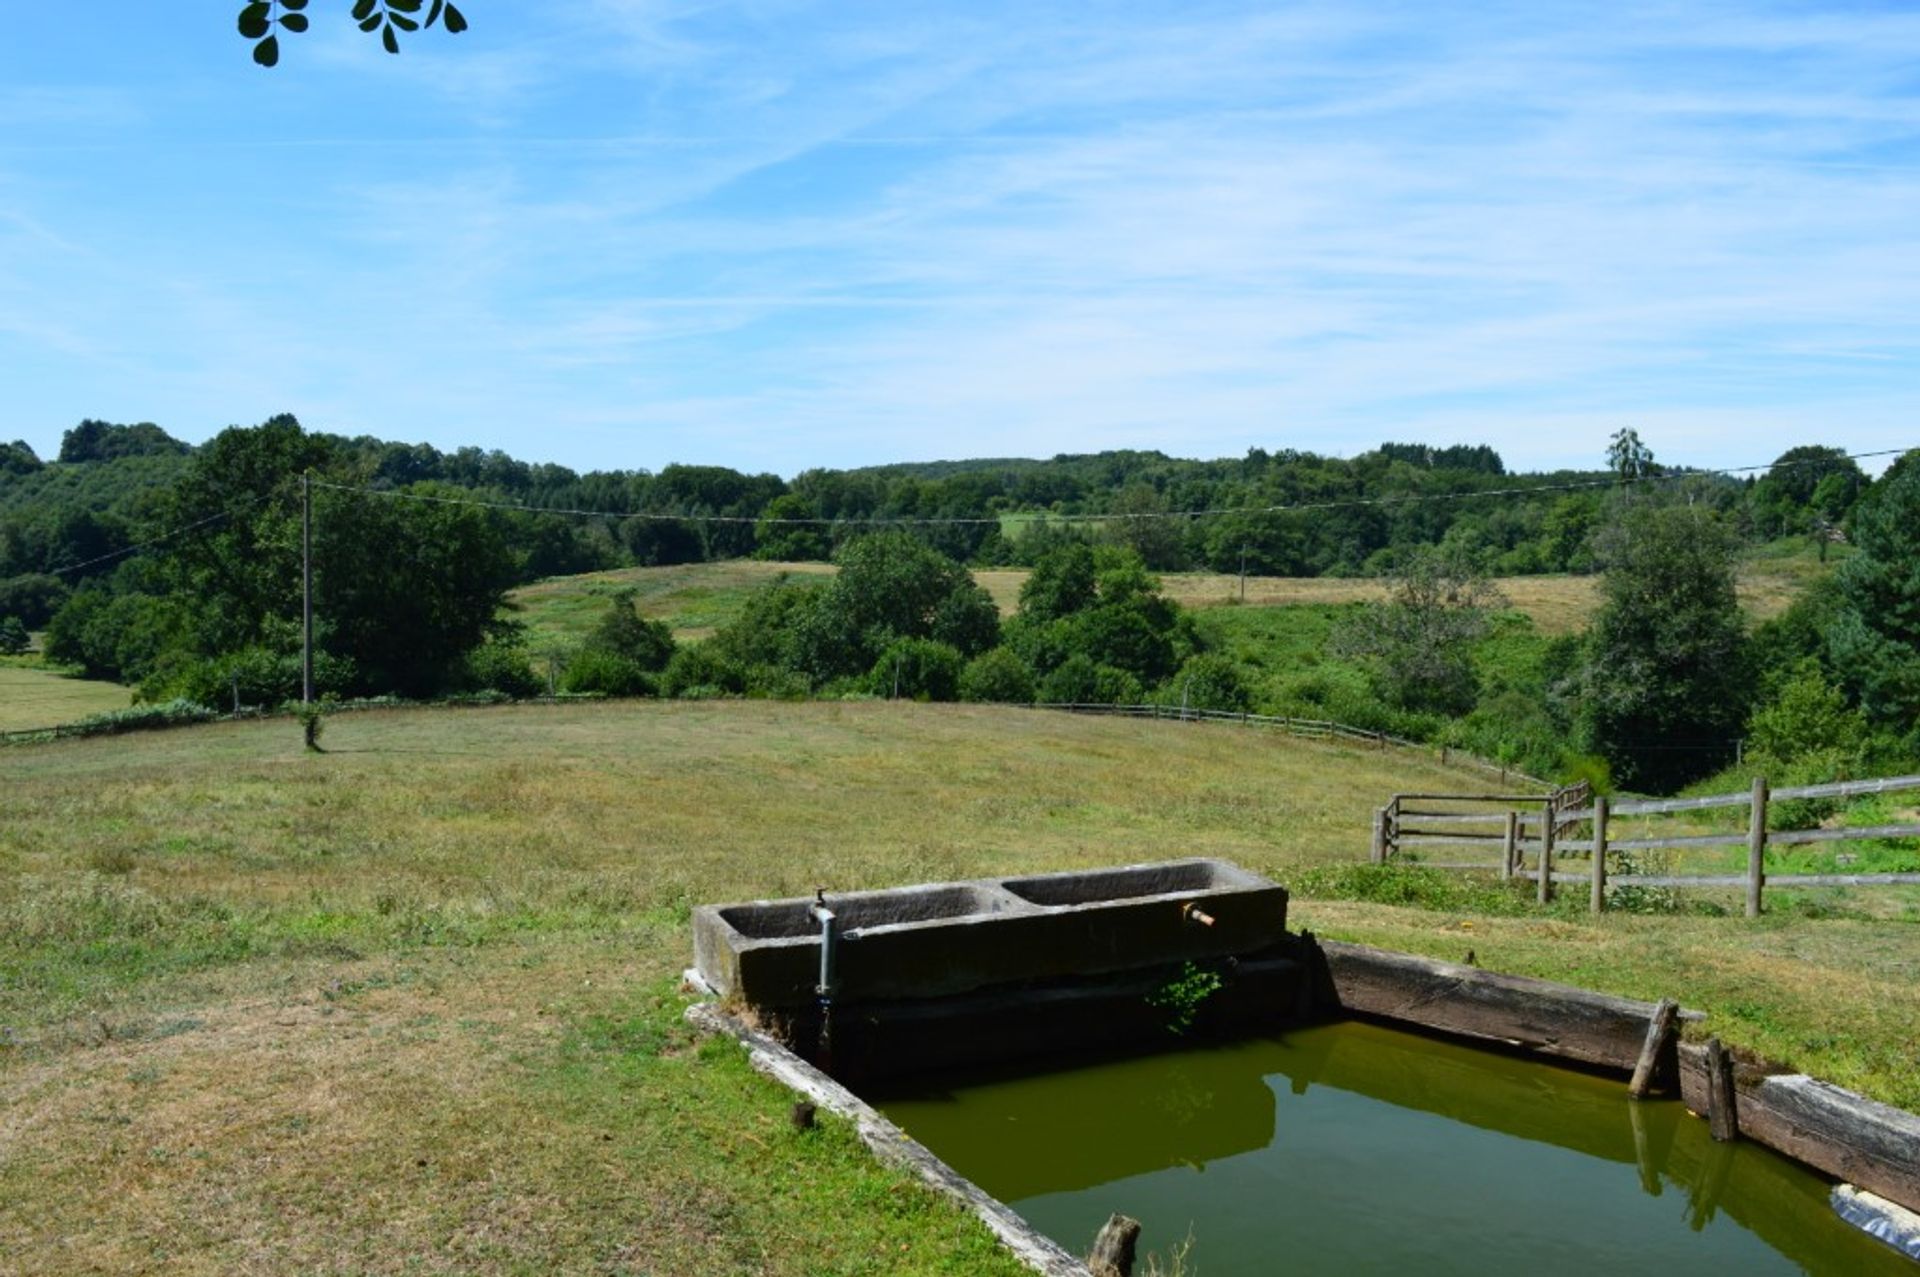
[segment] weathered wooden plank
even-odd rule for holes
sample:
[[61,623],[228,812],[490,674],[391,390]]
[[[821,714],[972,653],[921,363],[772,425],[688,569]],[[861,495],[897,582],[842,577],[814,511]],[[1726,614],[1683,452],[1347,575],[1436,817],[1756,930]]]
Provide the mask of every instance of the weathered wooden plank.
[[1095,1277],[1132,1277],[1136,1256],[1136,1248],[1142,1225],[1131,1217],[1116,1213],[1111,1216],[1096,1238],[1088,1259],[1088,1268]]
[[1663,1059],[1668,1055],[1674,1036],[1679,1005],[1673,999],[1662,999],[1657,1005],[1650,1019],[1640,1054],[1637,1058],[1629,1085],[1629,1097],[1635,1099],[1644,1098],[1650,1091]]
[[[1741,1135],[1911,1209],[1920,1211],[1920,1116],[1888,1106],[1802,1074],[1771,1073],[1759,1066],[1734,1060],[1734,1076]],[[1705,1047],[1683,1042],[1677,1052],[1683,1101],[1696,1113],[1707,1114],[1710,1105]]]
[[1738,1139],[1741,1132],[1733,1075],[1732,1058],[1717,1037],[1708,1040],[1705,1051],[1708,1103],[1707,1115],[1711,1136],[1715,1141],[1728,1142]]
[[1341,1008],[1470,1038],[1499,1042],[1544,1054],[1629,1072],[1636,1066],[1656,1004],[1602,994],[1548,981],[1510,975],[1342,942],[1320,941]]
[[704,1032],[733,1036],[743,1044],[752,1067],[852,1123],[863,1141],[881,1161],[904,1168],[974,1213],[1019,1260],[1046,1277],[1089,1277],[1087,1265],[1030,1226],[1024,1218],[962,1176],[846,1088],[787,1049],[782,1043],[704,1002],[688,1009],[686,1019]]
[[1847,841],[1884,838],[1907,838],[1920,837],[1920,824],[1896,824],[1868,827],[1821,829],[1776,832],[1768,835],[1769,844],[1805,844],[1834,841]]
[[[1769,874],[1767,880],[1773,887],[1821,887],[1899,885],[1920,885],[1920,873],[1885,873],[1881,874],[1825,874],[1791,875]],[[1630,884],[1653,887],[1737,887],[1747,882],[1746,875],[1616,875],[1610,878],[1616,884]],[[1559,876],[1562,881],[1570,876]]]
[[1901,776],[1783,788],[1774,792],[1774,799],[1827,798],[1852,797],[1920,788],[1920,775]]

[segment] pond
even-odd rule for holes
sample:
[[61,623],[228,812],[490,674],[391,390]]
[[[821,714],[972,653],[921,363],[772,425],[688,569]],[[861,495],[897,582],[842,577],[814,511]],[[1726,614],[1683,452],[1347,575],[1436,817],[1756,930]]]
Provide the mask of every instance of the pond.
[[912,1091],[868,1097],[909,1134],[1069,1249],[1083,1253],[1109,1214],[1119,1210],[1143,1221],[1142,1248],[1162,1253],[1191,1235],[1190,1261],[1204,1277],[1275,1273],[1514,1274],[1658,1271],[1915,1276],[1920,1268],[1835,1217],[1822,1178],[1756,1144],[1714,1144],[1705,1124],[1672,1101],[1630,1102],[1622,1082],[1350,1020],[1258,1039],[1033,1074],[917,1084]]

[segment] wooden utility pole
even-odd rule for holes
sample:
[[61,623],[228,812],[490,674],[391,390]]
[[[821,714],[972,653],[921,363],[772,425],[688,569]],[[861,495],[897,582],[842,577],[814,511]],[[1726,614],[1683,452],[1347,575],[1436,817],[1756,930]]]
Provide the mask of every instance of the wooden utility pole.
[[302,662],[302,704],[311,704],[313,700],[313,627],[311,469],[302,474],[303,527],[302,532],[303,641]]
[[1247,550],[1243,543],[1240,558],[1239,601],[1244,604],[1246,598],[1246,560]]
[[1552,880],[1556,814],[1553,801],[1550,796],[1543,805],[1542,824],[1540,840],[1539,871],[1537,882],[1537,902],[1544,905],[1550,901],[1552,894]]
[[1746,917],[1758,917],[1762,911],[1762,897],[1765,879],[1764,859],[1769,791],[1768,783],[1764,777],[1755,777],[1752,783],[1747,884]]

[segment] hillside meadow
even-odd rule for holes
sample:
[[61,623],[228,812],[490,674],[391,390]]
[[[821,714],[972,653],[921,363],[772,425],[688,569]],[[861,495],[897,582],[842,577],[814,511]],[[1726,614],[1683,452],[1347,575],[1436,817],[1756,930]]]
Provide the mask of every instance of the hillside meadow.
[[68,723],[99,713],[127,708],[131,698],[130,690],[116,684],[71,677],[39,667],[37,662],[0,662],[0,732],[25,731]]
[[1227,856],[1295,886],[1294,925],[1365,941],[1647,997],[1671,994],[1709,1011],[1721,1036],[1892,1101],[1920,1109],[1910,1043],[1920,1039],[1920,931],[1909,916],[1779,913],[1755,922],[1699,914],[1587,917],[1577,901],[1541,913],[1492,885],[1411,873],[1361,874],[1369,810],[1387,791],[1473,783],[1424,754],[1312,744],[1243,728],[1080,718],[1002,708],[869,703],[628,703],[342,714],[328,721],[324,754],[306,754],[284,719],[10,749],[0,763],[0,1264],[24,1272],[1016,1273],[969,1218],[869,1160],[840,1123],[793,1131],[784,1092],[748,1071],[731,1044],[697,1041],[681,1024],[693,903],[1199,855]]
[[[513,614],[528,626],[534,650],[580,641],[603,614],[608,600],[618,592],[631,591],[640,614],[667,623],[682,641],[703,638],[738,615],[751,591],[782,574],[831,575],[832,565],[815,562],[786,563],[741,559],[709,563],[623,569],[554,578],[519,588],[509,595]],[[1749,553],[1739,572],[1739,597],[1755,622],[1780,615],[1807,586],[1832,568],[1798,539],[1764,545]],[[1496,582],[1512,609],[1528,617],[1540,633],[1551,636],[1577,632],[1586,626],[1597,604],[1597,578],[1589,576],[1536,575],[1499,578]],[[1377,578],[1299,578],[1248,576],[1243,606],[1260,609],[1339,605],[1385,599],[1388,585]],[[1236,575],[1199,572],[1158,573],[1165,594],[1185,607],[1197,609],[1241,605],[1241,580]],[[1007,616],[1015,612],[1026,569],[978,568],[972,574]]]

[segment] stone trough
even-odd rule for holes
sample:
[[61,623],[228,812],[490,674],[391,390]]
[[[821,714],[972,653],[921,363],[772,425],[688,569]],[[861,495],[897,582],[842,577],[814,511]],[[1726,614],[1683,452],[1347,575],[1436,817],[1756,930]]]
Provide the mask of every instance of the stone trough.
[[1113,868],[929,885],[803,898],[700,906],[693,914],[696,967],[708,987],[760,1009],[811,1007],[820,995],[823,923],[815,906],[830,912],[834,946],[831,994],[837,1003],[882,999],[949,997],[998,986],[1104,975],[1256,952],[1284,941],[1288,898],[1285,889],[1224,860],[1198,858]]

